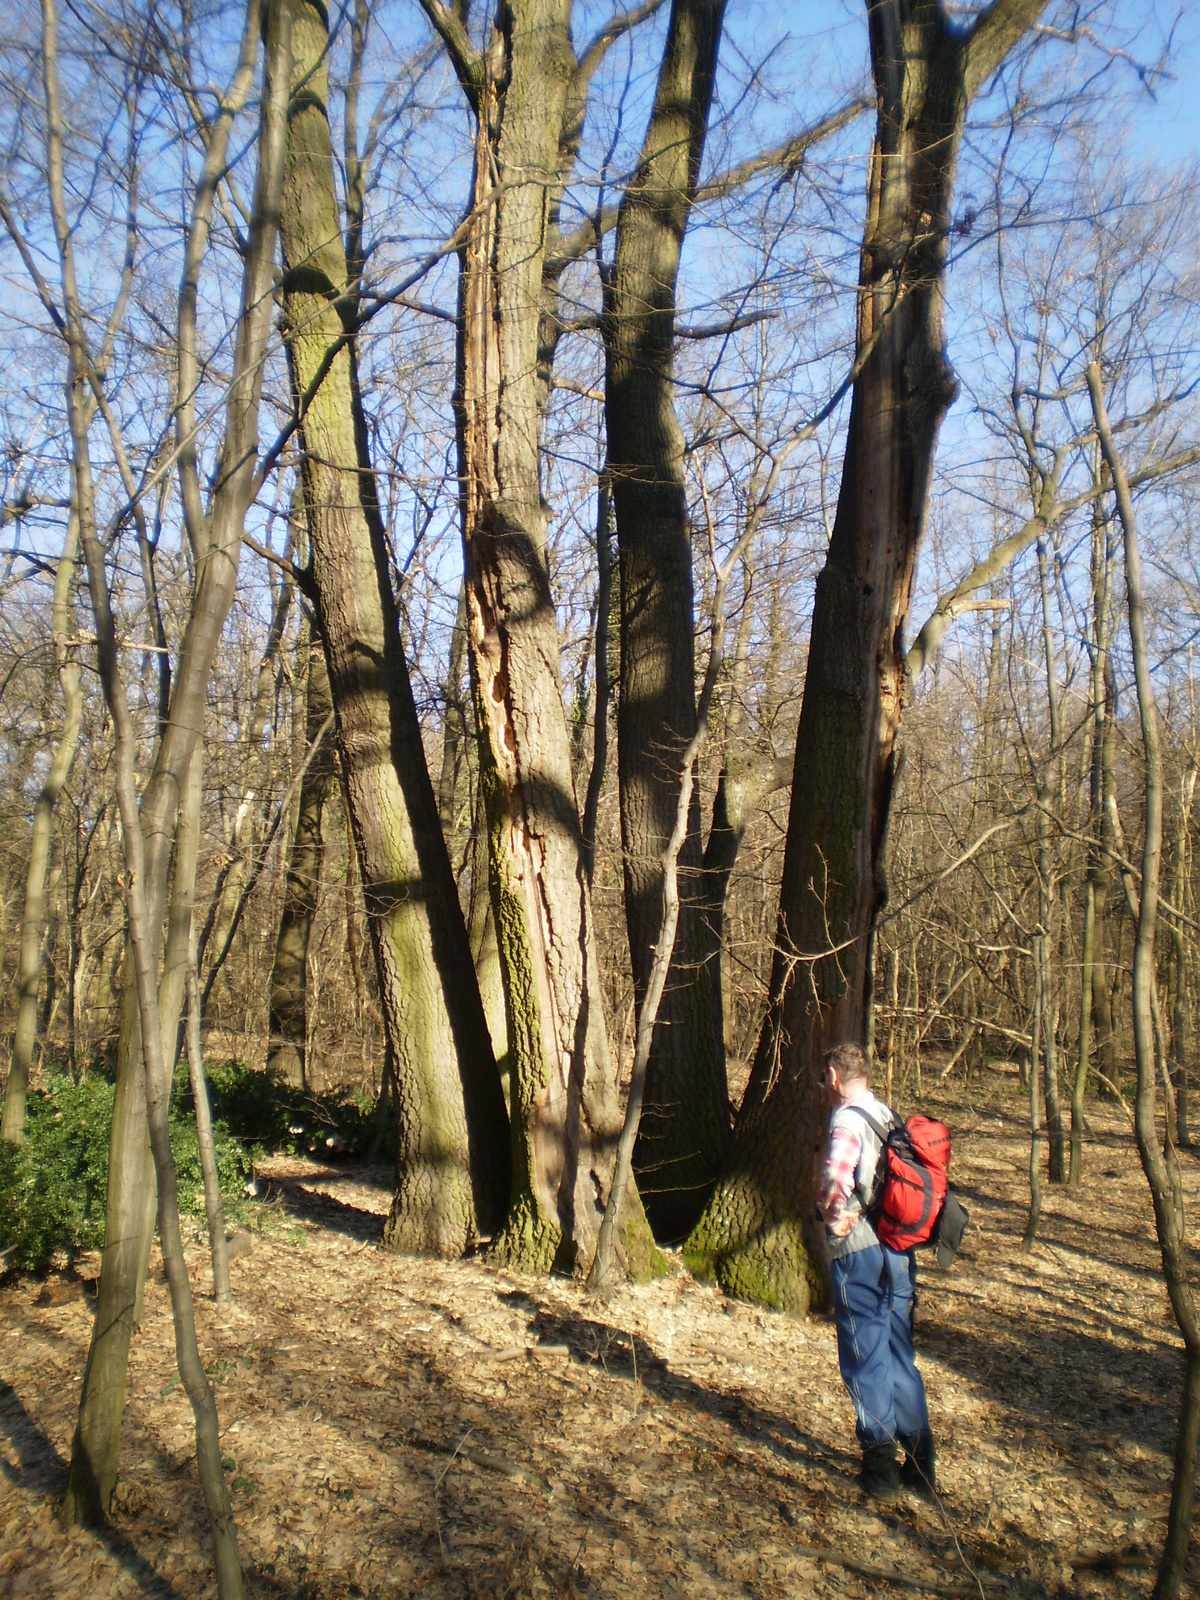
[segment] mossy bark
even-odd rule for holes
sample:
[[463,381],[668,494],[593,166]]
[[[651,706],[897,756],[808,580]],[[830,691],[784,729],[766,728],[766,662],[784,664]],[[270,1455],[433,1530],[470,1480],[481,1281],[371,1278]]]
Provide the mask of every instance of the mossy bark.
[[938,430],[956,389],[945,351],[944,280],[954,178],[966,110],[972,96],[1038,16],[1040,0],[997,0],[968,30],[953,24],[937,0],[878,0],[869,7],[869,34],[878,105],[860,275],[858,349],[862,365],[854,385],[838,507],[826,562],[817,582],[808,667],[798,732],[769,1004],[726,1170],[684,1251],[694,1272],[715,1276],[729,1291],[795,1312],[806,1311],[823,1282],[814,1211],[815,1180],[828,1111],[822,1072],[824,1051],[841,1039],[865,1040],[872,928],[886,896],[885,846],[905,677],[904,636]]
[[[570,0],[520,0],[498,13],[497,31],[484,54],[455,37],[455,59],[478,119],[471,231],[461,254],[457,413],[468,631],[488,828],[491,892],[505,993],[512,1108],[512,1191],[508,1222],[494,1249],[497,1258],[530,1271],[587,1269],[594,1251],[620,1128],[616,1075],[603,1016],[596,940],[560,678],[557,628],[548,572],[546,515],[539,474],[540,400],[545,393],[539,337],[547,242],[556,215],[558,174],[579,66],[570,43]],[[633,1231],[647,1228],[636,1196],[628,1213]],[[454,31],[440,10],[434,19]]]
[[289,109],[288,157],[281,225],[285,259],[284,298],[288,350],[296,393],[308,401],[302,425],[304,497],[312,548],[312,575],[392,1062],[397,1126],[397,1182],[384,1240],[394,1249],[456,1255],[502,1217],[509,1181],[505,1109],[458,898],[427,765],[390,582],[388,551],[374,490],[356,385],[352,328],[353,310],[335,186],[327,106],[328,20],[316,0],[298,0],[295,17],[293,86]]

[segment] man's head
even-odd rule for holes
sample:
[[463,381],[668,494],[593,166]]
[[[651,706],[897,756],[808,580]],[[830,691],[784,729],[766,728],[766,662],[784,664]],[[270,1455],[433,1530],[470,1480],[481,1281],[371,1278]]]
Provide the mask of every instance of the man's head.
[[839,1045],[829,1052],[826,1059],[825,1084],[836,1102],[842,1103],[870,1088],[870,1064],[866,1053],[858,1044],[847,1042]]

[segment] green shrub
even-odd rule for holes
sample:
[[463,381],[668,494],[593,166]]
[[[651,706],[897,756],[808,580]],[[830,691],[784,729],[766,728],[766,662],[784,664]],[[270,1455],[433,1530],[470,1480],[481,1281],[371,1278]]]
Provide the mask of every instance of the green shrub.
[[[103,1241],[109,1138],[115,1089],[105,1078],[87,1073],[78,1084],[65,1077],[54,1077],[29,1097],[25,1138],[19,1146],[0,1146],[0,1252],[10,1252],[6,1265],[30,1272],[45,1271],[56,1253],[76,1254],[99,1248]],[[204,1214],[204,1198],[198,1141],[190,1107],[177,1099],[171,1110],[171,1137],[177,1172],[181,1213]],[[244,1147],[220,1121],[214,1122],[214,1139],[223,1197],[230,1214],[236,1213],[251,1169]]]
[[87,1075],[77,1085],[67,1078],[52,1078],[43,1091],[29,1094],[25,1138],[19,1146],[0,1145],[0,1250],[13,1250],[9,1264],[30,1271],[43,1271],[58,1250],[71,1254],[98,1248],[103,1240],[109,1133],[115,1090],[104,1078]]
[[[373,1128],[373,1105],[369,1096],[338,1089],[316,1093],[291,1084],[278,1070],[252,1068],[242,1062],[233,1061],[207,1068],[214,1115],[254,1154],[271,1153],[347,1154],[367,1149]],[[192,1103],[186,1078],[179,1088],[179,1103],[190,1110]]]

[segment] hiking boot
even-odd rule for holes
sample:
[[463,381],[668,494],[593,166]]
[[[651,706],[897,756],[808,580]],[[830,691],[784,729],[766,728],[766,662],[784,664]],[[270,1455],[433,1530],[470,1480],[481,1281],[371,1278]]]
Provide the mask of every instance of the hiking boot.
[[935,1465],[935,1451],[931,1433],[927,1431],[915,1436],[901,1436],[900,1441],[905,1453],[899,1476],[901,1483],[910,1490],[925,1497],[932,1497],[936,1490]]
[[859,1484],[869,1498],[887,1502],[894,1501],[900,1493],[900,1477],[894,1446],[891,1441],[863,1445],[862,1467],[858,1476]]

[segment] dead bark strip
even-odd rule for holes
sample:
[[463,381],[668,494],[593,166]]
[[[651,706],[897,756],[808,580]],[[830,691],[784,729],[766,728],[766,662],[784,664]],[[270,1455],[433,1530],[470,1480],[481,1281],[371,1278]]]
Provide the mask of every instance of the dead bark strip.
[[[470,216],[460,257],[459,328],[456,407],[464,561],[481,779],[487,809],[491,889],[507,1008],[513,1144],[512,1190],[506,1228],[494,1247],[497,1257],[528,1270],[584,1267],[593,1257],[620,1126],[616,1078],[602,1010],[597,945],[559,670],[559,644],[547,562],[546,519],[539,472],[540,403],[548,374],[541,334],[549,235],[556,227],[558,199],[577,146],[591,57],[576,58],[570,41],[570,0],[521,0],[500,12],[484,51],[476,50],[455,14],[434,0],[424,0],[426,12],[443,38],[477,120],[476,153]],[[634,1189],[624,1239],[643,1273],[654,1265],[653,1245]]]

